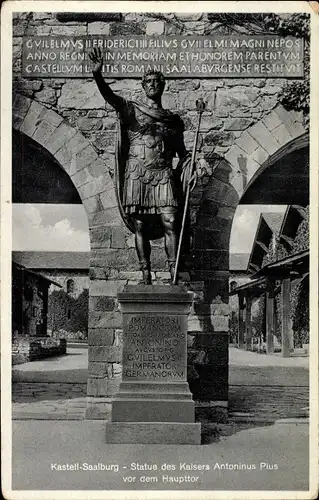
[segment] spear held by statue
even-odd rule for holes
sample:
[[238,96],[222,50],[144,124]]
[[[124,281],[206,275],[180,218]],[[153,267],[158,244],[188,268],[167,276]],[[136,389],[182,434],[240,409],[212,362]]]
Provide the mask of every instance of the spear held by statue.
[[182,221],[179,239],[178,246],[174,275],[173,280],[173,284],[177,284],[177,278],[179,261],[180,259],[181,249],[185,227],[190,195],[191,189],[191,185],[195,177],[194,171],[195,167],[195,160],[200,128],[202,114],[205,108],[205,104],[202,98],[196,101],[196,107],[198,114],[198,121],[197,128],[194,140],[192,152],[191,159],[189,166],[188,180],[186,190],[184,208]]

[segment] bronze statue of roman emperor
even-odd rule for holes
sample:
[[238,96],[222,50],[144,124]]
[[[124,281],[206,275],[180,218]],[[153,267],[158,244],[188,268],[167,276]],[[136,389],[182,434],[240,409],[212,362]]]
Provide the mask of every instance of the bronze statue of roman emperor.
[[[146,95],[142,101],[127,100],[113,92],[102,76],[103,56],[100,49],[93,49],[89,54],[93,67],[93,75],[102,97],[117,111],[118,121],[118,135],[116,151],[115,187],[120,211],[123,219],[128,228],[135,233],[135,244],[144,283],[151,284],[151,266],[150,261],[151,249],[150,240],[164,236],[165,248],[169,269],[173,280],[176,262],[179,229],[178,216],[183,203],[183,189],[188,181],[189,173],[190,155],[186,150],[183,137],[184,125],[179,116],[162,107],[162,96],[166,82],[162,73],[154,71],[146,72],[142,79],[142,86]],[[177,154],[179,158],[178,166],[173,169],[173,159]]]

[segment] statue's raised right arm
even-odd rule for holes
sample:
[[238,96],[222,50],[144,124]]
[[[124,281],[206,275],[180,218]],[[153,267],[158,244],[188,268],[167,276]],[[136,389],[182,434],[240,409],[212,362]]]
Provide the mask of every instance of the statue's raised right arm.
[[116,111],[120,113],[122,111],[124,102],[123,98],[114,93],[110,87],[105,81],[102,75],[103,59],[103,55],[100,48],[92,48],[94,49],[88,53],[89,57],[93,64],[92,72],[97,85],[100,92],[103,97]]

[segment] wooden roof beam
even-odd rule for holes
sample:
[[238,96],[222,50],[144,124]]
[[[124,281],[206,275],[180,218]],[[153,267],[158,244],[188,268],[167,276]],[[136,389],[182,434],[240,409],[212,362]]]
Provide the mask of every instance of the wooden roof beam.
[[280,239],[284,240],[284,241],[289,244],[288,245],[292,247],[294,240],[293,238],[286,236],[288,235],[282,234],[280,236]]
[[262,248],[262,250],[266,253],[268,253],[268,249],[266,245],[260,241],[258,240],[257,239],[255,243]]
[[260,267],[255,264],[251,263],[250,262],[249,267],[250,267],[255,271],[259,271]]
[[299,205],[292,205],[292,206],[300,215],[303,219],[306,219],[307,217],[306,209],[303,206]]

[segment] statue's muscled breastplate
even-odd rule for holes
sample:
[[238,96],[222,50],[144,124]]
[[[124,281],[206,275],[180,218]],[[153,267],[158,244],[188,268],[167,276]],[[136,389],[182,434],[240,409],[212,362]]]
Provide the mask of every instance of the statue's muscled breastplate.
[[143,214],[157,214],[164,207],[178,207],[177,193],[179,188],[179,179],[172,167],[172,161],[181,143],[182,127],[176,116],[166,110],[152,108],[140,103],[131,101],[127,107],[128,111],[124,119],[127,150],[124,173],[123,194],[123,206],[126,214],[138,213]]
[[128,136],[130,144],[128,159],[129,164],[138,164],[139,166],[148,170],[161,170],[171,168],[172,163],[172,159],[174,155],[174,131],[165,123],[156,121],[154,118],[147,116],[136,110],[136,118],[128,131]]

